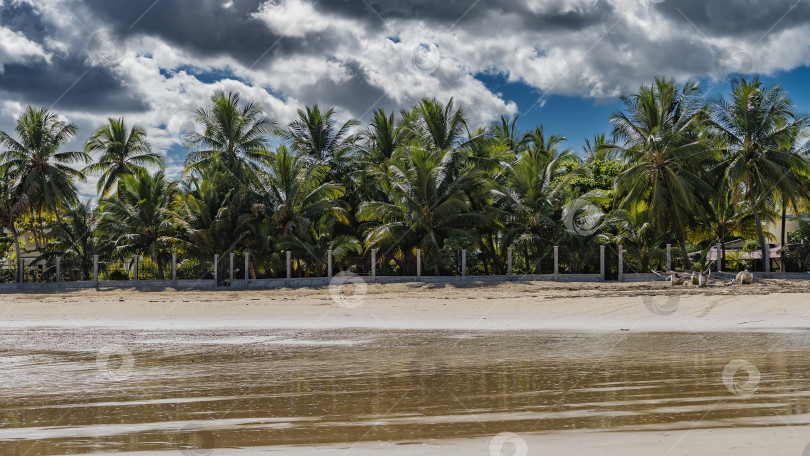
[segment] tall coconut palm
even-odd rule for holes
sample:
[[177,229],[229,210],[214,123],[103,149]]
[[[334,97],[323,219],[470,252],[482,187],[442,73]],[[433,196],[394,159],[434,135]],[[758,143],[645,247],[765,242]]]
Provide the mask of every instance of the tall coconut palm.
[[175,217],[171,209],[172,202],[176,191],[176,183],[166,179],[162,170],[153,174],[143,173],[135,175],[124,175],[119,179],[117,196],[100,201],[101,216],[99,222],[99,232],[112,240],[116,255],[122,258],[134,254],[147,256],[154,260],[158,268],[158,278],[164,279],[164,267],[168,260],[172,244],[178,241],[175,235]]
[[467,116],[462,108],[456,108],[452,98],[444,106],[435,99],[424,98],[410,111],[402,111],[404,131],[406,138],[409,142],[417,144],[426,149],[434,151],[444,151],[457,147],[460,142],[464,142],[464,136],[467,126]]
[[327,215],[338,219],[343,222],[348,222],[346,210],[338,200],[344,195],[344,189],[339,184],[325,180],[330,169],[325,165],[311,165],[305,156],[292,151],[281,144],[268,159],[266,173],[263,180],[265,185],[261,192],[263,203],[282,236],[299,237],[304,236],[320,218]]
[[27,194],[21,193],[21,189],[16,180],[10,177],[8,173],[8,168],[4,166],[0,166],[0,226],[11,234],[14,243],[15,253],[15,257],[19,263],[21,253],[19,236],[20,232],[17,226],[17,223],[21,216],[28,210],[29,198]]
[[541,129],[535,132],[533,150],[524,152],[512,163],[502,163],[506,177],[505,182],[495,190],[495,205],[505,211],[505,228],[502,240],[504,248],[515,246],[522,248],[528,273],[532,268],[530,258],[530,250],[536,251],[547,245],[551,245],[557,237],[561,225],[557,216],[566,198],[566,189],[573,178],[581,173],[581,168],[570,169],[569,165],[579,161],[573,150],[567,149],[560,150],[560,141],[554,140],[544,141]]
[[386,185],[390,194],[386,201],[370,201],[362,203],[358,210],[358,220],[371,223],[365,239],[366,248],[381,248],[406,252],[415,247],[421,248],[428,254],[436,275],[440,273],[441,258],[440,252],[445,240],[454,235],[465,236],[480,219],[479,215],[470,210],[469,196],[481,182],[480,175],[474,167],[464,167],[464,154],[454,149],[431,151],[421,147],[411,147],[407,157],[402,157],[391,165],[390,182]]
[[191,150],[185,158],[186,173],[203,168],[221,165],[233,173],[250,181],[255,180],[255,174],[265,157],[268,144],[268,137],[275,129],[275,123],[267,116],[259,102],[251,101],[242,102],[240,95],[232,92],[226,93],[220,91],[213,95],[208,106],[199,108],[196,112],[196,121],[202,128],[202,133],[194,132],[188,135],[186,139]]
[[[0,163],[7,168],[7,178],[18,182],[20,195],[27,195],[29,206],[40,225],[37,230],[43,234],[42,220],[44,211],[54,211],[59,214],[58,210],[77,202],[77,193],[76,182],[85,180],[84,174],[70,165],[77,163],[87,163],[90,157],[84,152],[60,151],[63,145],[73,139],[77,131],[77,125],[59,119],[56,114],[46,109],[36,109],[29,106],[18,118],[15,127],[17,140],[5,132],[0,131],[0,144],[6,149],[0,153]],[[37,239],[38,248],[44,248],[44,239],[40,235]]]
[[777,190],[785,194],[797,194],[801,191],[799,182],[790,176],[807,173],[807,161],[792,148],[786,148],[784,144],[791,144],[798,131],[810,126],[810,118],[797,114],[790,98],[779,86],[767,85],[756,77],[751,79],[735,78],[732,82],[730,97],[717,99],[713,104],[713,114],[711,124],[726,143],[724,169],[725,177],[729,183],[742,185],[750,204],[757,226],[757,233],[766,273],[770,272],[770,250],[766,244],[759,207],[761,200]]
[[697,82],[689,81],[679,86],[672,79],[656,77],[651,86],[642,85],[637,93],[621,97],[624,109],[612,115],[613,135],[625,144],[613,146],[625,157],[626,165],[616,182],[616,195],[619,208],[631,211],[640,204],[649,212],[649,222],[660,233],[671,231],[678,241],[687,267],[691,267],[686,245],[686,227],[690,219],[702,211],[700,195],[710,194],[712,189],[700,176],[701,167],[712,161],[714,154],[701,135],[701,128],[705,118],[705,111],[700,99],[702,91]]
[[349,173],[353,142],[356,138],[351,133],[351,128],[360,124],[357,120],[351,119],[340,125],[333,119],[334,109],[322,111],[317,104],[311,107],[307,106],[304,110],[298,110],[298,118],[290,123],[285,130],[281,131],[282,137],[290,142],[293,149],[303,155],[309,157],[318,163],[328,165],[330,169],[330,176],[332,180],[341,181],[344,176]]
[[100,176],[97,186],[97,192],[100,197],[107,198],[116,187],[117,182],[122,176],[146,171],[145,166],[163,167],[163,160],[159,154],[152,152],[151,147],[146,138],[146,132],[143,127],[136,125],[128,130],[123,118],[109,118],[108,123],[95,131],[85,145],[86,154],[100,153],[98,160],[84,169],[85,173],[95,174],[99,172]]

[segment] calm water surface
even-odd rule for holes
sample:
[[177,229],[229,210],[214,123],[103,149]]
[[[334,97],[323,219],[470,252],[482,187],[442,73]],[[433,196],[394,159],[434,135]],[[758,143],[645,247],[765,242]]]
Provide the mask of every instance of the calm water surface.
[[[689,429],[693,427],[772,426],[810,423],[810,334],[650,333],[593,334],[329,331],[325,332],[61,330],[55,329],[0,331],[0,454],[56,455],[72,453],[376,441],[414,441],[562,430],[634,430]],[[724,369],[731,360],[744,360],[745,368],[728,370],[724,381]]]

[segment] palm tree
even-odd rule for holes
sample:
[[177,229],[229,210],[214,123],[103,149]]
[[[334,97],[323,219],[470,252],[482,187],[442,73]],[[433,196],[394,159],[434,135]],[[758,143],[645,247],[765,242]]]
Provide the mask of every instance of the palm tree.
[[426,149],[433,151],[444,151],[457,147],[462,140],[467,127],[467,118],[465,112],[460,108],[456,109],[452,98],[444,106],[434,98],[432,99],[424,98],[410,111],[402,111],[404,133],[408,142],[417,144]]
[[[77,202],[76,181],[85,181],[85,174],[69,165],[79,162],[89,162],[89,156],[84,152],[65,152],[60,150],[63,145],[73,139],[77,131],[76,125],[59,119],[57,115],[46,109],[35,109],[29,106],[17,120],[15,126],[16,140],[5,132],[0,131],[0,144],[7,150],[0,152],[0,163],[7,169],[6,178],[18,182],[20,195],[26,195],[29,201],[29,206],[39,222],[37,230],[41,235],[43,230],[42,221],[44,211],[54,211],[59,216],[59,210]],[[44,248],[44,240],[40,235],[37,239],[37,248]]]
[[104,249],[103,240],[96,235],[96,230],[101,214],[89,199],[87,202],[78,204],[67,209],[64,214],[61,221],[56,225],[53,231],[54,244],[52,249],[35,260],[58,257],[62,258],[62,265],[68,269],[75,268],[79,270],[81,279],[88,281],[91,277],[91,269],[93,265],[93,257]]
[[134,254],[147,256],[154,260],[158,268],[158,279],[164,279],[164,266],[168,260],[171,245],[177,242],[175,235],[175,216],[171,210],[171,206],[176,190],[176,182],[168,181],[161,170],[153,174],[143,173],[135,175],[124,175],[119,178],[117,196],[100,201],[101,216],[99,222],[99,232],[112,240],[115,252],[121,258]]
[[455,149],[431,151],[415,146],[410,148],[408,156],[402,157],[391,165],[390,181],[385,185],[390,197],[382,201],[370,201],[362,203],[358,210],[358,220],[372,223],[366,234],[365,244],[367,248],[383,248],[404,253],[415,247],[420,247],[428,254],[436,275],[440,273],[441,258],[440,251],[444,245],[444,241],[452,236],[465,236],[482,217],[470,210],[469,194],[481,183],[480,175],[474,167],[463,167],[464,155]]
[[265,115],[262,107],[258,102],[252,101],[242,102],[239,94],[230,92],[226,94],[220,91],[212,95],[209,106],[199,108],[196,112],[196,122],[202,126],[202,133],[192,132],[186,139],[191,150],[186,157],[186,173],[204,168],[222,165],[232,173],[252,181],[267,152],[268,142],[268,135],[274,131],[275,123]]
[[532,145],[512,163],[503,162],[506,177],[505,182],[495,190],[495,205],[505,211],[505,229],[502,239],[502,245],[506,248],[516,245],[522,248],[528,274],[533,269],[530,265],[530,250],[538,251],[547,245],[551,245],[557,237],[561,225],[558,216],[565,201],[567,188],[573,178],[581,173],[581,168],[570,169],[570,164],[580,161],[572,149],[559,150],[564,139],[552,136],[547,142],[544,138],[543,131],[541,127],[532,133]]
[[0,226],[11,234],[14,243],[15,251],[15,256],[19,265],[21,252],[19,238],[20,232],[17,227],[17,223],[20,217],[27,211],[30,200],[27,194],[21,193],[21,188],[15,180],[8,175],[8,169],[4,166],[0,166],[0,174],[2,177],[0,180]]
[[626,165],[616,182],[616,196],[619,208],[631,211],[637,210],[640,203],[649,213],[650,224],[660,233],[671,231],[679,242],[685,263],[689,269],[691,265],[686,247],[686,227],[691,218],[702,212],[700,195],[709,195],[713,189],[700,177],[701,167],[712,160],[714,155],[701,134],[701,128],[705,115],[699,98],[702,92],[697,82],[689,81],[680,86],[671,79],[657,77],[651,86],[642,85],[637,93],[621,97],[625,109],[612,115],[613,133],[618,140],[626,142],[622,146],[613,145],[625,157]]
[[726,144],[724,168],[724,176],[731,185],[738,184],[742,185],[754,215],[766,273],[770,272],[770,250],[766,244],[759,207],[760,201],[776,190],[786,195],[797,194],[801,191],[799,182],[790,176],[806,174],[808,163],[794,148],[783,146],[793,143],[798,131],[810,126],[810,118],[797,114],[789,97],[780,87],[766,85],[756,76],[750,80],[736,77],[732,82],[730,99],[720,98],[713,102],[712,125]]
[[323,246],[336,239],[334,225],[330,226],[328,232],[324,230],[318,231],[318,226],[331,218],[342,224],[348,223],[348,212],[339,199],[344,196],[344,188],[337,183],[328,181],[329,167],[323,164],[312,164],[309,157],[290,150],[282,144],[268,157],[266,169],[262,177],[263,186],[258,195],[261,210],[259,218],[265,217],[271,220],[277,231],[278,248],[293,250],[297,253],[297,257],[306,259],[322,268],[326,249],[314,249],[318,245]]
[[322,112],[317,104],[311,107],[307,106],[304,110],[298,110],[298,119],[290,123],[285,130],[280,132],[282,137],[290,142],[293,149],[301,154],[309,157],[318,163],[329,165],[332,180],[339,181],[351,170],[349,165],[355,137],[350,134],[351,127],[359,125],[357,120],[351,119],[339,126],[333,118],[334,108]]
[[146,171],[144,167],[150,165],[163,168],[163,160],[159,154],[152,152],[150,145],[146,139],[146,132],[144,128],[137,125],[128,130],[123,118],[108,118],[108,124],[97,129],[87,142],[85,148],[86,154],[100,153],[99,160],[84,169],[84,173],[101,173],[100,179],[97,184],[97,192],[101,198],[106,198],[115,189],[118,179],[122,176]]
[[196,175],[188,177],[183,183],[182,190],[178,195],[174,206],[179,224],[183,227],[181,235],[187,250],[194,253],[201,259],[209,258],[217,253],[224,259],[225,255],[234,251],[248,234],[250,230],[245,223],[245,217],[249,217],[251,206],[256,200],[252,191],[240,183],[239,179],[228,171],[221,168],[201,168]]

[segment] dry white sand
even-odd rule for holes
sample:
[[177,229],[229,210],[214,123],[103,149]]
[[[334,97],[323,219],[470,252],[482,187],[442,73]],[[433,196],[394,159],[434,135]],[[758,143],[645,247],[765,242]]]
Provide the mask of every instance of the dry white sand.
[[201,328],[312,329],[362,328],[395,329],[606,331],[774,331],[810,328],[810,283],[769,281],[749,286],[671,287],[664,282],[621,284],[592,283],[560,284],[544,282],[521,282],[492,285],[470,284],[369,284],[363,296],[353,296],[354,287],[343,287],[344,297],[327,287],[260,291],[176,291],[144,292],[133,290],[86,290],[68,293],[0,295],[0,327],[117,327],[139,329]]

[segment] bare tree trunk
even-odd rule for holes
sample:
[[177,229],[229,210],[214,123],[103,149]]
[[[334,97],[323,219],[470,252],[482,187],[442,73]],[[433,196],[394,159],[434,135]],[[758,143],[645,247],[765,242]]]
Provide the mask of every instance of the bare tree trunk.
[[756,198],[749,181],[749,189],[750,200],[757,228],[757,232],[760,245],[766,274],[770,272],[770,252],[766,245],[759,212],[756,203]]

